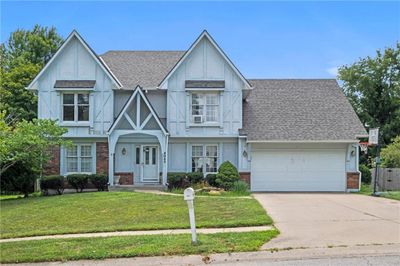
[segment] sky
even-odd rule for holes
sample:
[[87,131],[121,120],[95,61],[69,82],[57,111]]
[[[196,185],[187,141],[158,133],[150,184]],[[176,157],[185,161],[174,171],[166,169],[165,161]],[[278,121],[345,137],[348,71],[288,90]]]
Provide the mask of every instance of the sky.
[[54,26],[64,38],[75,28],[99,55],[109,50],[187,50],[204,28],[208,31],[233,62],[247,78],[335,78],[337,71],[337,67],[350,64],[363,57],[375,55],[377,49],[395,46],[400,39],[400,1],[384,2],[341,2],[294,1],[286,2],[238,2],[169,2],[103,1],[38,1],[8,1],[0,0],[1,16],[0,20],[1,42],[5,42],[11,33],[19,28],[30,29],[36,24],[44,26]]

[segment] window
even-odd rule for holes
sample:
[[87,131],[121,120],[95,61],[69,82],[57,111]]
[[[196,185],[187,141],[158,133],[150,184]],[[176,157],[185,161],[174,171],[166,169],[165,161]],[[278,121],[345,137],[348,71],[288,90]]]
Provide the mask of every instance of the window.
[[137,146],[136,149],[136,164],[140,164],[140,146]]
[[66,93],[64,94],[63,95],[63,121],[72,121],[76,122],[81,121],[89,121],[89,94],[87,93]]
[[217,172],[218,154],[218,145],[192,145],[192,172],[214,173]]
[[66,172],[69,173],[81,173],[79,172],[87,173],[91,173],[92,171],[93,166],[92,145],[88,144],[76,144],[66,149]]
[[216,93],[192,93],[191,102],[191,110],[192,114],[191,117],[191,122],[196,124],[201,123],[217,123],[219,120],[219,95]]

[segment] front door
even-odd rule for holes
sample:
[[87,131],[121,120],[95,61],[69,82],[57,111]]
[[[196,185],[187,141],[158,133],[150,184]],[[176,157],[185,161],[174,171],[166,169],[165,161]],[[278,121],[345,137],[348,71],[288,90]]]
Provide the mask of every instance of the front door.
[[158,171],[159,173],[158,167],[159,169],[158,162],[158,146],[150,145],[142,145],[142,169],[142,182],[159,182],[159,176]]

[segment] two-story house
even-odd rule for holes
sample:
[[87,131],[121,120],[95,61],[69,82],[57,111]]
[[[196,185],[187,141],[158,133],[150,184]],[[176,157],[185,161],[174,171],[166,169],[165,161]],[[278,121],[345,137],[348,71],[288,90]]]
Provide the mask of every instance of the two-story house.
[[57,52],[27,88],[38,93],[38,117],[58,120],[61,126],[69,128],[65,137],[73,141],[74,145],[68,148],[54,148],[52,161],[47,169],[48,173],[66,175],[73,173],[108,173],[110,186],[166,185],[168,172],[192,172],[215,173],[222,162],[230,161],[237,167],[242,178],[251,184],[251,191],[342,191],[358,189],[360,182],[358,137],[365,137],[366,131],[335,80],[311,80],[246,79],[208,33],[204,30],[187,51],[109,51],[99,57],[77,32],[73,31]]

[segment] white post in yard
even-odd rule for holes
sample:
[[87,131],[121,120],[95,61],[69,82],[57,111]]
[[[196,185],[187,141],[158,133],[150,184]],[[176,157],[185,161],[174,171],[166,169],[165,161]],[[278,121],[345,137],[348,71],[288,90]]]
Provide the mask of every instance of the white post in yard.
[[192,244],[197,244],[197,239],[195,221],[194,206],[193,202],[195,194],[193,188],[190,188],[190,187],[184,190],[184,200],[187,202],[189,211],[189,215],[190,223],[192,238]]

